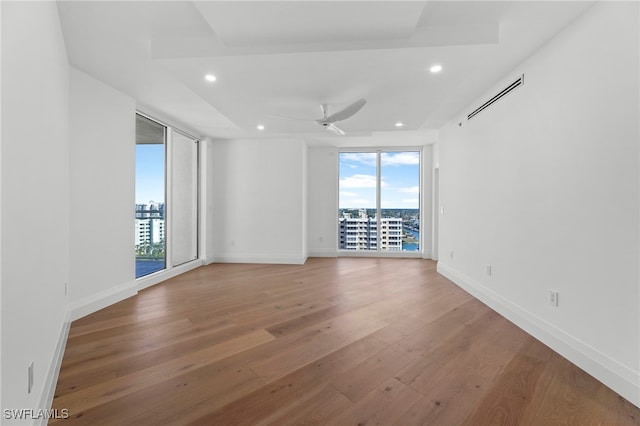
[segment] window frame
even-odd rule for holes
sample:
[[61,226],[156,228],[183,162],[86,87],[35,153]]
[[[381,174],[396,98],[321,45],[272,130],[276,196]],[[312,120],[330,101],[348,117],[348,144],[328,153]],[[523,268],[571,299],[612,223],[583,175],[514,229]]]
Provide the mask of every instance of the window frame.
[[[337,187],[336,190],[336,205],[338,208],[336,212],[336,249],[338,257],[389,257],[422,258],[425,252],[424,211],[424,203],[425,197],[424,190],[427,186],[424,182],[424,151],[422,146],[385,146],[381,147],[342,147],[338,148],[336,158]],[[419,195],[418,203],[420,231],[419,244],[419,250],[411,251],[396,251],[382,250],[381,232],[383,227],[376,224],[377,239],[374,243],[376,249],[364,250],[349,250],[340,248],[340,239],[341,235],[340,230],[339,216],[340,206],[340,155],[343,153],[376,153],[376,214],[378,218],[382,219],[381,196],[382,163],[381,159],[383,153],[393,153],[397,152],[418,152],[419,156]],[[345,233],[345,243],[347,240],[347,230]]]

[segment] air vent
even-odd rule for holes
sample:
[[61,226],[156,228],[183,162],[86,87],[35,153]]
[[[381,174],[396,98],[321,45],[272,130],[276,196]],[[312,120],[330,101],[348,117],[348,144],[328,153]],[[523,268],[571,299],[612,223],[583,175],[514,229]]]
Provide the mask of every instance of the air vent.
[[516,88],[524,84],[524,73],[522,76],[505,88],[467,116],[468,120],[469,120],[481,112],[500,99],[512,91]]

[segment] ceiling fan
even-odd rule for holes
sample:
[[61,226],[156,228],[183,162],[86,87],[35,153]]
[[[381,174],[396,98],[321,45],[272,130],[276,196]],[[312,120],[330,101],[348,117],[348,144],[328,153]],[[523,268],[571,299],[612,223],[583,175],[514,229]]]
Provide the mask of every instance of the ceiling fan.
[[[328,105],[324,104],[320,105],[322,115],[322,119],[312,120],[326,129],[340,135],[345,135],[344,131],[338,127],[335,123],[349,118],[356,114],[367,102],[363,97],[341,110],[330,115],[328,115]],[[281,117],[284,118],[294,119],[287,117]],[[300,120],[299,118],[294,120]],[[310,121],[305,119],[304,121]]]

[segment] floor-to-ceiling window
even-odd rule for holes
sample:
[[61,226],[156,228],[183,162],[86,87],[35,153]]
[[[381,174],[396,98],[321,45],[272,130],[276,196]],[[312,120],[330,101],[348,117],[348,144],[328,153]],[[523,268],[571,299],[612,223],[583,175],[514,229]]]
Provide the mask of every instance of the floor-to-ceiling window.
[[166,268],[166,225],[165,214],[166,148],[167,128],[161,124],[137,114],[136,119],[136,152],[135,175],[135,242],[136,264],[136,278],[144,276]]
[[136,168],[135,225],[136,279],[166,269],[184,264],[198,259],[198,140],[187,134],[151,119],[141,114],[136,114]]
[[372,152],[339,152],[339,201],[338,224],[338,249],[347,251],[404,252],[421,252],[420,217],[420,165],[421,154],[419,150],[379,150]]

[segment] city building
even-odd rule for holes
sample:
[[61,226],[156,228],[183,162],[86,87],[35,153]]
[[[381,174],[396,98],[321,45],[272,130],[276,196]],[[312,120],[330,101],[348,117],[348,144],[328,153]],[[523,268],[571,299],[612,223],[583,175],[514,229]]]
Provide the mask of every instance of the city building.
[[151,201],[147,204],[136,204],[135,221],[135,246],[148,245],[165,241],[165,219],[164,214],[165,210],[164,203],[155,203]]
[[152,244],[162,242],[165,240],[165,219],[149,218],[147,219],[135,219],[135,244],[136,246]]
[[135,204],[135,215],[136,219],[153,218],[160,218],[164,219],[165,213],[165,207],[164,203],[155,202],[152,200],[147,203]]
[[394,251],[402,251],[402,246],[403,218],[382,218],[380,222],[380,237],[378,240],[378,221],[377,217],[371,218],[367,216],[366,210],[360,210],[358,217],[351,217],[350,213],[345,213],[339,220],[339,249],[344,250],[377,250],[377,245],[379,240],[381,250]]

